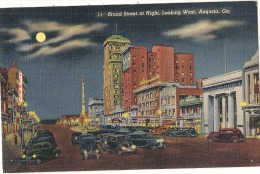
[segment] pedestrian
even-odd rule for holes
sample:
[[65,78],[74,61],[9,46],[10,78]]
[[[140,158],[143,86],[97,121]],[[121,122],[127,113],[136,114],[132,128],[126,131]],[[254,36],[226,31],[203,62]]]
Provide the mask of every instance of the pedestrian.
[[18,135],[14,134],[14,140],[16,147],[18,142],[17,140],[17,136]]
[[4,143],[6,140],[6,134],[7,133],[3,132],[3,137]]

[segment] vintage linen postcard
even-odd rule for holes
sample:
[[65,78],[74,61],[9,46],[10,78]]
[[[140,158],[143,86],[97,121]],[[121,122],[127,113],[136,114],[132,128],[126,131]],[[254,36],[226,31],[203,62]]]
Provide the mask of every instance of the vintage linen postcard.
[[259,61],[258,40],[257,1],[234,1],[232,2],[205,2],[109,5],[101,5],[46,7],[0,8],[0,41],[1,101],[2,167],[4,173],[55,172],[72,171],[110,171],[150,169],[220,168],[241,167],[260,167],[260,151]]

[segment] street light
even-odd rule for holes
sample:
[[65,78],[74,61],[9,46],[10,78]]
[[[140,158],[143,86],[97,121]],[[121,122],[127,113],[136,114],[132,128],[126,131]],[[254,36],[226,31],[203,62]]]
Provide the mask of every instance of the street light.
[[241,108],[242,106],[243,112],[243,124],[244,122],[243,129],[244,135],[246,135],[246,121],[245,112],[245,108],[248,104],[249,103],[245,101],[241,101],[240,104]]
[[157,113],[159,117],[159,127],[161,124],[161,115],[163,111],[160,109],[159,110],[158,108]]
[[24,102],[18,102],[18,106],[22,108],[18,108],[20,109],[20,115],[22,127],[22,133],[21,131],[22,135],[20,136],[22,136],[21,145],[21,149],[24,149],[25,148],[24,135],[24,124],[23,120],[25,119],[23,119],[25,108],[26,110],[27,104],[24,100]]

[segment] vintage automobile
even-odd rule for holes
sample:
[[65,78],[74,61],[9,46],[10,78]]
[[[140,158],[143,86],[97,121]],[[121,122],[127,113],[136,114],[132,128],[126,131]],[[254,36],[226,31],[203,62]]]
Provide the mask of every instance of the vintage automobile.
[[84,133],[82,133],[78,138],[76,142],[74,143],[77,144],[81,144],[81,140],[86,137],[94,137],[95,138],[92,134]]
[[53,144],[49,142],[39,142],[41,143],[34,144],[32,148],[29,148],[24,151],[22,156],[19,159],[19,161],[23,164],[30,163],[34,163],[39,164],[43,161],[41,160],[52,158],[59,158],[61,154],[61,151]]
[[49,134],[53,136],[53,133],[48,130],[38,130],[37,135],[38,136],[44,134]]
[[50,136],[52,137],[42,137],[36,138],[38,137],[31,139],[28,143],[28,147],[31,147],[29,148],[33,147],[33,145],[41,142],[45,142],[46,141],[51,143],[57,146],[56,142],[54,138],[55,137]]
[[78,143],[78,139],[81,134],[83,133],[81,132],[72,132],[71,139],[72,144],[77,144]]
[[87,134],[92,134],[96,139],[98,143],[101,141],[101,132],[98,130],[89,130],[88,129]]
[[168,136],[183,137],[189,137],[189,138],[198,136],[198,134],[194,128],[184,127],[180,127],[176,128],[171,128],[164,132],[164,134]]
[[240,142],[245,142],[245,137],[239,129],[233,128],[223,128],[218,132],[213,132],[209,133],[209,135],[207,137],[208,142],[218,141],[229,142],[237,143]]
[[101,157],[102,153],[101,154],[101,149],[99,149],[98,144],[96,138],[92,136],[93,137],[85,137],[81,139],[80,148],[80,153],[82,157],[82,159],[94,158],[99,159]]
[[123,135],[115,134],[111,134],[107,136],[106,140],[102,146],[104,150],[106,153],[113,152],[119,154],[117,155],[122,155],[126,153],[135,154],[137,153],[136,145],[135,145],[130,141],[126,140],[126,137]]
[[133,132],[135,133],[131,133],[126,136],[126,139],[132,142],[138,147],[149,148],[153,150],[156,150],[160,148],[164,148],[166,147],[166,143],[163,138],[156,137],[152,137],[146,133],[142,132]]

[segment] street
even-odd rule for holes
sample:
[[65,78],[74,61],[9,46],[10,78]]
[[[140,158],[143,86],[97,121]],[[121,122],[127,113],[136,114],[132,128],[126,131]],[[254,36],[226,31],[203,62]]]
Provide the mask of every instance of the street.
[[33,164],[21,165],[16,172],[40,172],[63,171],[80,171],[103,170],[114,170],[137,169],[166,169],[189,168],[200,168],[223,167],[233,167],[260,166],[260,153],[258,147],[260,147],[260,140],[256,139],[249,139],[244,143],[236,143],[238,144],[217,142],[209,143],[206,140],[206,136],[201,136],[193,138],[173,137],[164,137],[167,143],[166,149],[155,151],[148,149],[138,149],[137,155],[125,155],[119,156],[113,153],[109,154],[103,153],[103,156],[99,159],[92,159],[82,160],[79,151],[79,145],[72,145],[71,140],[71,131],[68,126],[56,125],[41,125],[40,129],[48,129],[53,133],[59,148],[62,151],[61,158],[48,160],[38,165]]

